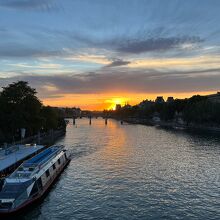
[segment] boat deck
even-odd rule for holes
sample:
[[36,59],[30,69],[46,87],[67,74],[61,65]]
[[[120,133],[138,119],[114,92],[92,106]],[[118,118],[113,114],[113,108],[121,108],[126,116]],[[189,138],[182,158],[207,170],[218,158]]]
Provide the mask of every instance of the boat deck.
[[10,153],[6,155],[5,150],[0,150],[0,172],[1,172],[17,163],[18,162],[23,160],[29,156],[30,156],[35,153],[36,153],[40,150],[44,148],[44,146],[42,145],[37,145],[33,146],[29,145],[16,145],[17,149],[13,152]]
[[34,167],[39,166],[43,164],[48,161],[48,160],[54,156],[59,152],[61,148],[57,146],[53,146],[43,151],[37,155],[30,159],[24,162],[23,165],[25,167]]

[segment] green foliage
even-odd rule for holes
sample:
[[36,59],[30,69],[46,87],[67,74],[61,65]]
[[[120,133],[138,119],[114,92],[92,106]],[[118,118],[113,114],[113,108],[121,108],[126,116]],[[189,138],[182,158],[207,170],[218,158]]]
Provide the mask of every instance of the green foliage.
[[48,130],[57,128],[58,124],[58,115],[57,111],[53,108],[52,108],[49,106],[43,106],[41,110],[41,116],[42,116],[44,120],[43,121],[43,128],[46,130]]
[[60,124],[60,119],[58,116],[58,112],[54,110],[50,107],[44,107],[41,102],[36,95],[36,90],[30,87],[27,82],[20,81],[10,84],[6,88],[5,86],[0,94],[0,141],[12,141],[20,138],[20,128],[26,128],[26,136],[34,135],[41,129],[48,130],[57,128],[58,124]]
[[201,96],[197,95],[187,99],[177,99],[171,102],[157,103],[145,100],[138,105],[131,108],[132,109],[120,108],[122,110],[109,112],[107,113],[114,117],[116,116],[120,118],[126,118],[131,117],[151,119],[155,114],[159,115],[163,121],[175,121],[177,117],[181,117],[187,124],[192,123],[199,124],[220,125],[220,102],[213,102],[209,100],[206,96]]
[[27,128],[27,133],[31,134],[37,129],[39,128],[39,123],[35,123],[39,121],[39,115],[42,104],[36,96],[36,91],[29,86],[28,86],[27,82],[19,81],[19,82],[11,84],[3,88],[3,90],[0,94],[0,115],[1,123],[0,127],[2,131],[6,136],[7,138],[11,136],[12,137],[17,135],[17,131],[21,128]]
[[183,112],[184,119],[189,123],[197,123],[202,124],[209,123],[216,124],[220,123],[220,119],[219,115],[220,111],[220,103],[215,103],[211,102],[208,100],[203,100],[196,102],[192,103],[188,102]]

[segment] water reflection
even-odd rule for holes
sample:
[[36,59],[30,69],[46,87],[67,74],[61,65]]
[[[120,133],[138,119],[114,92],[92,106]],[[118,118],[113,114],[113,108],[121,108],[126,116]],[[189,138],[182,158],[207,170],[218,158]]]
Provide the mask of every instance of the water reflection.
[[88,119],[81,119],[76,121],[77,127],[73,126],[71,122],[68,126],[66,136],[58,142],[70,147],[74,154],[73,159],[43,203],[27,214],[25,219],[141,219],[220,219],[220,206],[219,193],[220,183],[219,179],[220,169],[220,153],[219,140],[211,136],[195,135],[180,131],[172,131],[139,125],[122,125],[117,121],[109,120],[107,127],[103,119],[93,119],[90,127]]

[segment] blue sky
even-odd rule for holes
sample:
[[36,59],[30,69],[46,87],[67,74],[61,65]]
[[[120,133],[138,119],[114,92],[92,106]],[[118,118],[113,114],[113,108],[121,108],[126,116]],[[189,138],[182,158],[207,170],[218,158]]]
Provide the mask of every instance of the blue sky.
[[0,86],[4,86],[11,82],[19,80],[28,80],[32,86],[36,87],[41,98],[49,102],[67,95],[98,94],[102,96],[106,94],[123,94],[127,93],[136,94],[167,94],[173,93],[177,94],[215,91],[220,90],[220,0],[166,0],[73,0],[0,0]]

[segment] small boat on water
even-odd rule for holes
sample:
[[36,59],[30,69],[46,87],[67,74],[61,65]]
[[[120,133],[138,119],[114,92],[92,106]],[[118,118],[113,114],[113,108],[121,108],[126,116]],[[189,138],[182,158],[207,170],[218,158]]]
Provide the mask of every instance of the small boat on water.
[[61,173],[70,161],[70,153],[61,146],[53,146],[48,148],[30,159],[24,162],[9,176],[5,180],[4,184],[0,193],[0,215],[6,215],[15,213],[23,209],[43,197],[55,180]]

